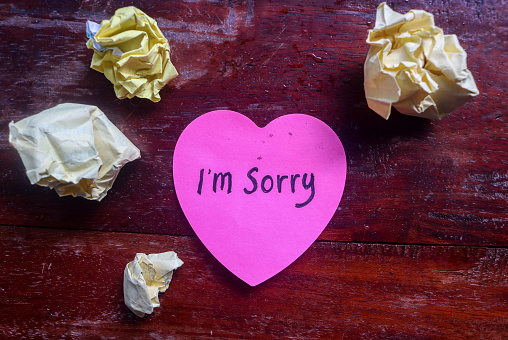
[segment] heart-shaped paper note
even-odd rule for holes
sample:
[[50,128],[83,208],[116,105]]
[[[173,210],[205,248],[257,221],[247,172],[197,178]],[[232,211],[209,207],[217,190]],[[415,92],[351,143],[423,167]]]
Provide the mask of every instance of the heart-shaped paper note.
[[212,254],[229,270],[251,286],[257,285],[281,271],[299,257],[317,238],[329,222],[337,208],[343,192],[346,176],[346,159],[343,147],[338,137],[325,123],[311,116],[300,114],[285,115],[274,120],[263,128],[259,128],[250,119],[236,112],[221,110],[207,113],[194,120],[182,133],[177,143],[174,154],[173,171],[176,193],[184,213],[199,238]]

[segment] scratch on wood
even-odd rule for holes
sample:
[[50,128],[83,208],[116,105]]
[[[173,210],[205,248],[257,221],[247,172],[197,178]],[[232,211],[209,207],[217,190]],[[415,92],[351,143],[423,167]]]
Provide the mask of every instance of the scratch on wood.
[[285,45],[285,43],[281,43],[272,53],[261,65],[263,65],[267,64],[270,60],[277,52],[280,48]]

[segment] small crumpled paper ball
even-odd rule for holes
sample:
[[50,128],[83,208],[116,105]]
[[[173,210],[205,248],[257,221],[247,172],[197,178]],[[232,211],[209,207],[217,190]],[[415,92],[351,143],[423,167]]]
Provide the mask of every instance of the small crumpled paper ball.
[[101,201],[112,186],[122,167],[127,163],[136,159],[140,158],[140,151],[105,115],[100,109],[94,106],[70,103],[64,103],[9,125],[10,130],[9,141],[17,150],[26,169],[26,173],[31,183],[55,189],[59,196],[71,195],[75,197],[81,197],[91,200]]
[[371,45],[364,66],[364,85],[366,97],[369,107],[387,120],[393,107],[403,114],[433,119],[441,119],[479,93],[472,75],[467,68],[466,53],[459,43],[456,35],[444,35],[442,29],[435,26],[433,15],[423,10],[412,10],[404,15],[394,11],[385,3],[381,3],[377,10],[375,29],[369,31],[367,42]]
[[183,261],[179,259],[176,253],[172,251],[167,252],[147,255],[143,253],[137,253],[134,260],[128,263],[125,268],[123,285],[124,291],[124,301],[128,308],[137,316],[142,317],[146,314],[151,314],[154,308],[160,306],[158,296],[159,292],[165,292],[168,288],[173,275],[173,271],[183,265]]
[[170,59],[170,48],[168,42],[158,27],[156,21],[137,8],[131,6],[118,9],[110,20],[103,20],[100,25],[91,21],[87,21],[87,34],[88,38],[87,47],[95,51],[91,63],[91,68],[105,74],[106,78],[114,84],[115,93],[119,99],[137,97],[149,99],[156,103],[161,100],[159,92],[171,79],[175,78],[178,74]]

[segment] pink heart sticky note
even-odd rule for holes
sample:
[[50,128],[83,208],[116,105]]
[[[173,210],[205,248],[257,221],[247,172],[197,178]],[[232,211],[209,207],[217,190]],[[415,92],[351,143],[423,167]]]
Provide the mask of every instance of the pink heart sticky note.
[[198,237],[212,254],[229,270],[251,286],[255,286],[281,271],[299,257],[317,238],[324,229],[336,211],[343,192],[346,176],[346,159],[343,147],[338,137],[325,123],[311,116],[300,114],[291,114],[279,117],[261,129],[244,115],[231,111],[220,110],[207,113],[194,120],[181,134],[174,151],[173,172],[176,193],[184,213]]

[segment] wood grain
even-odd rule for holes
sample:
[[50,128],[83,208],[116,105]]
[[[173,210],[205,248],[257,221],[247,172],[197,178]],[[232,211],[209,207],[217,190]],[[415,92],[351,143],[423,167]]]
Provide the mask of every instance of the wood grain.
[[[82,0],[72,1],[3,0],[0,4],[0,109],[0,338],[16,339],[63,338],[271,338],[508,339],[508,127],[506,114],[508,75],[505,65],[508,9],[507,0],[389,1],[394,10],[424,9],[434,14],[436,22],[448,34],[456,34],[468,54],[468,64],[481,94],[439,122],[394,114],[387,122],[368,109],[363,90],[363,63],[369,47],[365,42],[368,29],[374,26],[377,2],[356,0],[246,1],[145,1],[134,4],[156,20],[171,45],[172,59],[180,74],[162,92],[159,104],[140,99],[118,100],[105,76],[89,68],[92,52],[86,49],[85,22],[107,20],[117,8],[133,4],[129,1]],[[348,170],[345,191],[339,208],[318,241],[294,263],[273,278],[256,287],[247,286],[218,263],[195,236],[179,206],[172,181],[172,156],[178,136],[192,120],[210,110],[225,109],[239,111],[261,126],[286,113],[305,113],[323,120],[339,135],[348,156]],[[8,143],[8,124],[64,102],[97,105],[141,150],[142,158],[125,166],[107,197],[100,203],[60,196],[49,189],[30,185],[18,154]],[[153,253],[175,249],[184,262],[153,315],[138,320],[123,304],[122,271],[137,252]]]
[[[272,279],[253,288],[240,281],[218,264],[195,237],[186,237],[9,227],[0,227],[1,266],[4,271],[0,278],[0,320],[0,336],[14,338],[104,337],[121,338],[128,334],[130,338],[168,337],[189,338],[201,337],[250,338],[316,338],[320,337],[421,339],[428,338],[506,338],[508,334],[508,251],[504,249],[477,247],[398,245],[317,242],[298,260]],[[161,305],[150,315],[138,320],[123,304],[122,280],[124,266],[133,259],[136,252],[161,252],[174,249],[185,263],[176,272],[167,292],[160,295]]]
[[[363,63],[367,51],[366,30],[374,25],[376,3],[360,1],[304,1],[295,3],[259,1],[207,2],[145,2],[138,6],[157,20],[172,47],[172,58],[181,75],[163,91],[161,102],[155,104],[145,100],[117,100],[111,85],[103,75],[89,68],[92,51],[85,49],[84,25],[87,19],[100,21],[127,3],[98,1],[66,2],[51,1],[38,3],[23,1],[0,5],[0,36],[6,48],[0,57],[1,78],[0,155],[0,223],[8,224],[185,235],[194,235],[178,205],[172,182],[172,155],[176,140],[186,125],[201,114],[214,109],[230,109],[242,112],[261,126],[283,114],[297,112],[313,115],[330,125],[341,138],[348,156],[348,180],[341,206],[320,239],[342,241],[507,246],[508,242],[506,205],[508,169],[507,120],[505,113],[507,76],[506,69],[499,67],[504,59],[506,31],[499,22],[507,8],[494,1],[477,3],[455,1],[452,10],[446,2],[396,1],[391,3],[395,10],[404,12],[412,8],[422,8],[434,12],[437,24],[448,33],[455,33],[468,53],[469,66],[482,94],[440,122],[396,115],[387,122],[367,108],[363,92]],[[29,185],[19,158],[7,141],[7,124],[55,105],[61,102],[77,102],[96,105],[141,149],[142,159],[126,166],[107,198],[99,204],[71,198],[60,198],[50,190]]]

